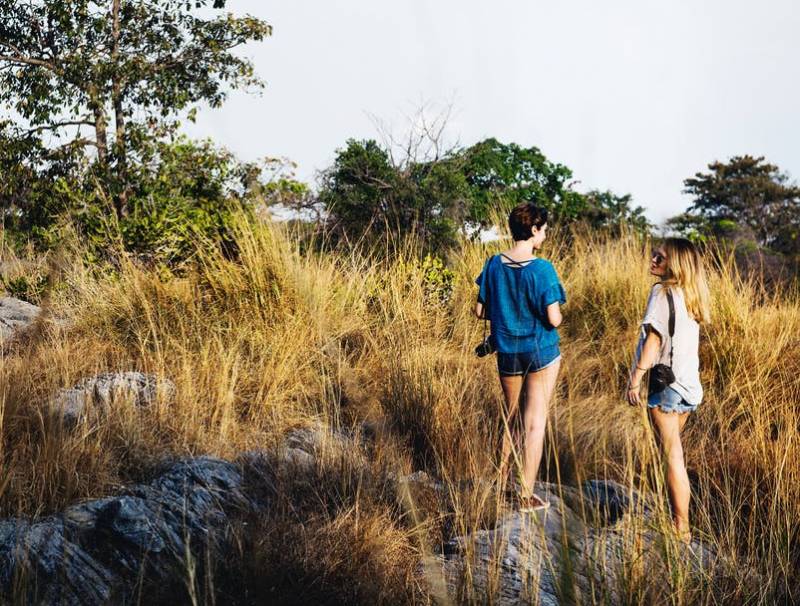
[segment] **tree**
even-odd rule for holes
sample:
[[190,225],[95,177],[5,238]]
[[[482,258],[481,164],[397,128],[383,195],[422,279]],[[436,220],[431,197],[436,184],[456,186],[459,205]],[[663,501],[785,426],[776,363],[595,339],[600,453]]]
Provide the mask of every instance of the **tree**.
[[106,212],[107,205],[100,199],[72,213],[72,222],[80,231],[92,254],[96,257],[112,260],[120,249],[143,262],[178,266],[192,256],[200,246],[209,243],[221,246],[226,253],[234,253],[235,244],[232,235],[234,213],[250,214],[254,207],[253,203],[261,194],[262,185],[260,178],[262,166],[256,163],[242,163],[228,150],[215,146],[210,140],[194,141],[179,136],[175,141],[159,141],[152,159],[145,165],[138,167],[136,196],[132,200],[130,213],[120,219]]
[[55,151],[47,150],[41,143],[40,139],[32,134],[21,136],[14,131],[13,125],[7,122],[0,122],[0,210],[3,226],[29,229],[34,225],[41,224],[49,214],[57,213],[66,206],[66,201],[61,194],[63,181],[78,174],[80,163],[80,157],[74,153],[74,148],[65,147]]
[[639,206],[632,207],[632,198],[631,194],[619,195],[609,191],[592,190],[585,195],[585,206],[580,212],[580,218],[593,228],[600,229],[609,229],[618,234],[624,229],[631,229],[643,234],[649,232],[652,226],[645,216],[643,207]]
[[322,174],[318,202],[325,209],[327,231],[338,240],[355,240],[367,237],[371,239],[389,234],[414,234],[426,247],[437,248],[452,243],[458,225],[451,217],[453,210],[466,195],[466,185],[462,176],[452,171],[446,163],[434,162],[393,164],[390,154],[374,140],[348,140],[345,148],[338,151],[333,165]]
[[566,166],[551,162],[536,147],[524,148],[514,143],[505,144],[491,138],[464,149],[455,148],[421,156],[414,152],[419,146],[408,146],[412,151],[399,161],[386,149],[373,140],[361,141],[349,140],[345,148],[338,151],[333,165],[323,173],[318,197],[313,201],[304,193],[292,206],[297,211],[318,210],[329,232],[338,240],[356,240],[384,235],[388,233],[402,235],[412,233],[427,247],[435,249],[454,243],[460,229],[477,235],[519,203],[532,201],[548,209],[554,220],[568,224],[580,220],[595,228],[619,229],[623,224],[644,233],[651,229],[641,206],[633,207],[631,196],[595,191],[585,195],[571,189],[572,173]]
[[708,165],[709,173],[699,173],[684,181],[685,188],[684,192],[692,195],[694,199],[686,214],[670,220],[670,225],[680,230],[734,239],[749,234],[758,245],[779,252],[792,254],[800,253],[800,187],[790,182],[787,174],[780,171],[777,166],[766,162],[764,158],[746,155],[731,158],[727,163],[715,162]]
[[470,147],[457,155],[453,160],[460,164],[469,187],[469,204],[466,220],[476,226],[489,227],[492,211],[506,212],[523,201],[534,201],[555,214],[554,218],[569,222],[577,218],[584,208],[584,200],[580,194],[571,189],[572,172],[567,166],[549,161],[537,147],[525,148],[515,143],[504,144],[493,138],[489,138]]
[[271,25],[250,16],[238,18],[228,14],[205,19],[196,15],[197,8],[224,9],[226,0],[199,0],[0,0],[0,102],[15,113],[18,123],[11,138],[28,143],[28,148],[48,159],[71,156],[77,151],[92,158],[94,173],[113,200],[117,218],[125,217],[134,188],[134,164],[145,163],[156,154],[153,141],[175,130],[179,114],[202,102],[219,107],[231,88],[262,86],[250,62],[232,52],[250,40],[260,40],[271,34]]

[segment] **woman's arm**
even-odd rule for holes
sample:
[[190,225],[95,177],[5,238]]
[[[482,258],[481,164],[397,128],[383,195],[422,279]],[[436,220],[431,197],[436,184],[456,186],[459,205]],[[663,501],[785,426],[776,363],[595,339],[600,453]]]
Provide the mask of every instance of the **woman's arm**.
[[475,316],[480,319],[484,319],[484,304],[479,301],[478,301],[475,306],[474,311]]
[[547,306],[546,310],[547,312],[548,321],[555,329],[562,323],[563,319],[562,314],[560,310],[560,306],[559,302],[554,302]]
[[647,330],[647,336],[643,345],[639,359],[635,361],[635,366],[631,374],[628,385],[627,401],[632,405],[637,405],[642,403],[640,395],[641,383],[646,371],[652,367],[656,361],[658,357],[661,345],[661,337],[658,332],[648,327]]

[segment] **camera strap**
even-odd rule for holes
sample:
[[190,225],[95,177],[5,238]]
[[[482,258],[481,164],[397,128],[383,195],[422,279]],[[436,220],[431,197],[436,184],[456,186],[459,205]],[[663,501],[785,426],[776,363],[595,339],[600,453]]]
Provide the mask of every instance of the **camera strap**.
[[[487,336],[488,322],[489,324],[488,313],[488,295],[485,301],[482,302],[483,308],[483,340],[485,341]],[[481,276],[481,290],[484,290],[484,285],[486,280],[486,276],[489,264],[490,263],[486,262]]]
[[670,361],[669,365],[672,369],[673,357],[673,338],[675,330],[675,309],[673,297],[671,289],[669,287],[666,292],[669,310],[669,316],[668,327],[670,342]]

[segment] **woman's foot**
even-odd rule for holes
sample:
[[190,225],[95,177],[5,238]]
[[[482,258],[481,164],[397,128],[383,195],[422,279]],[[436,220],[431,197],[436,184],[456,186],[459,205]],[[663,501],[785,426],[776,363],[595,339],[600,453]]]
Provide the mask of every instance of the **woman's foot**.
[[676,519],[673,522],[673,535],[680,545],[687,547],[691,547],[692,543],[692,535],[691,528],[686,520]]
[[518,504],[517,508],[519,512],[526,513],[548,509],[551,504],[534,494],[529,496],[518,496]]
[[686,546],[691,546],[692,542],[692,535],[690,529],[680,530],[676,529],[676,534],[677,538],[680,542]]

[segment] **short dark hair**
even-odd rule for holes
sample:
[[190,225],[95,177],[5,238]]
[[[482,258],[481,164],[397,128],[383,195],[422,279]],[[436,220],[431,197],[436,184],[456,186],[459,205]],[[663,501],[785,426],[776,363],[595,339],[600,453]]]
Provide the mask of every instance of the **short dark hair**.
[[532,236],[531,228],[534,227],[540,228],[547,223],[547,210],[537,206],[534,203],[526,202],[515,207],[510,213],[508,219],[509,227],[514,241],[527,240]]

